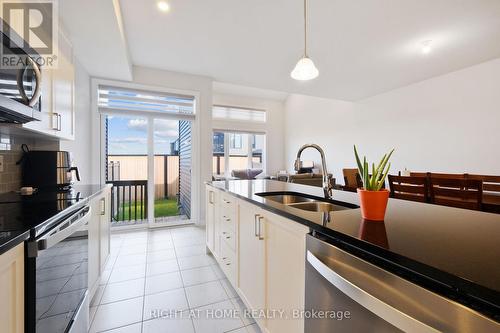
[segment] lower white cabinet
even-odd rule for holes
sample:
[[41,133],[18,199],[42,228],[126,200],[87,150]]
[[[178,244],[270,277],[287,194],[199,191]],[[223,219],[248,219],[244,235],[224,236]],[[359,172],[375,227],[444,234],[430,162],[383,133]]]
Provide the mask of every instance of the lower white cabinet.
[[218,200],[217,194],[217,190],[210,186],[206,186],[206,196],[207,200],[206,205],[206,245],[210,250],[213,254],[217,256],[218,252],[215,248],[215,241],[216,237],[215,228],[215,224],[217,216],[216,215],[216,207]]
[[0,257],[0,318],[1,332],[12,333],[24,333],[24,243],[22,243],[4,253]]
[[[239,205],[239,226],[238,239],[239,243],[238,278],[237,288],[240,292],[243,300],[249,308],[258,310],[265,309],[265,299],[266,295],[265,280],[265,234],[263,218],[260,211],[253,206],[242,201]],[[264,324],[265,320],[261,320],[260,325]]]
[[[304,310],[305,274],[305,235],[309,232],[309,228],[300,224],[265,210],[244,200],[238,199],[226,192],[219,191],[216,197],[217,201],[207,193],[207,198],[211,203],[207,204],[207,213],[214,214],[212,218],[207,216],[207,245],[213,253],[218,241],[219,246],[215,256],[222,270],[249,309],[259,311],[264,311],[269,314],[276,310],[283,310],[283,316],[271,316],[255,319],[258,324],[264,332],[275,333],[300,333],[304,331],[304,320],[298,316],[300,310]],[[207,191],[213,190],[218,191],[211,186],[207,186]]]
[[266,309],[279,309],[285,311],[286,317],[283,318],[279,316],[267,320],[266,327],[269,332],[304,332],[304,322],[303,318],[298,317],[295,311],[304,309],[305,299],[305,253],[306,249],[305,244],[306,239],[305,236],[309,231],[306,227],[277,215],[267,212],[264,213],[265,219],[266,265]]
[[90,203],[92,214],[88,227],[89,244],[88,247],[88,281],[90,298],[92,298],[99,284],[99,280],[107,262],[109,256],[110,248],[110,207],[111,193],[110,188],[106,188],[102,193],[102,194],[92,199]]

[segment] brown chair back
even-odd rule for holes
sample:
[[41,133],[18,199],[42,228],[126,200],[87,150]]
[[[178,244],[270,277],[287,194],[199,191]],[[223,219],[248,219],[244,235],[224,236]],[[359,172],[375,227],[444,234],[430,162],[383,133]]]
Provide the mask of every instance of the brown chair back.
[[431,203],[448,206],[468,209],[481,210],[482,205],[483,185],[481,180],[469,179],[441,178],[437,178],[431,177],[429,185]]
[[344,189],[347,190],[351,190],[356,191],[357,188],[362,187],[362,182],[359,173],[358,169],[354,168],[350,168],[348,169],[343,169],[344,183]]
[[423,202],[429,202],[428,193],[428,184],[427,177],[407,176],[401,176],[389,175],[388,177],[391,197],[394,198],[414,201]]
[[420,172],[410,172],[410,176],[421,177],[434,178],[459,179],[464,179],[466,178],[466,174],[454,174],[448,173]]
[[483,175],[471,174],[467,174],[467,179],[471,179],[480,180],[483,182],[483,196],[482,209],[485,211],[495,213],[500,213],[500,176]]

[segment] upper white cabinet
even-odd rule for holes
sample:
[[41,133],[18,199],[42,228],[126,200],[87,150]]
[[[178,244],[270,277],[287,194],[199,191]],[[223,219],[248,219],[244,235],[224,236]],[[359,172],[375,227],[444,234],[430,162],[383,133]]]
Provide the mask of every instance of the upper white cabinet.
[[42,68],[42,72],[41,121],[34,121],[21,125],[27,129],[56,138],[70,140],[74,140],[75,130],[75,110],[74,106],[75,90],[74,86],[75,78],[75,73],[73,59],[73,52],[72,45],[64,34],[60,31],[59,37],[58,68]]

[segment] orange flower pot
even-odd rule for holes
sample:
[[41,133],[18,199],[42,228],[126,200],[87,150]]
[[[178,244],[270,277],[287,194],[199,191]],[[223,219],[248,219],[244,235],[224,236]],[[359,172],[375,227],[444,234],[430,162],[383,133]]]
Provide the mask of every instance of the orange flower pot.
[[360,204],[362,216],[365,219],[373,221],[384,221],[385,214],[389,196],[389,190],[385,189],[378,191],[369,191],[362,189],[357,188],[357,191],[359,195],[360,200]]

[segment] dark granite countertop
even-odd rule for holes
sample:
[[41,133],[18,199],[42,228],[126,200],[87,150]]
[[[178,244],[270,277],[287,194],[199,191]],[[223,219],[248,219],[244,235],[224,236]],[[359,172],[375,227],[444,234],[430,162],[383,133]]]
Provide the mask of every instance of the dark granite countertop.
[[[329,214],[328,219],[321,213],[305,211],[275,202],[257,194],[265,192],[292,192],[301,193],[320,198],[325,197],[321,188],[269,180],[239,180],[210,182],[214,186],[262,208],[307,226],[312,230],[325,236],[339,246],[416,283],[468,305],[472,304],[479,310],[491,316],[491,312],[500,313],[500,215],[448,207],[394,199],[389,199],[385,222],[363,221],[359,208],[335,211]],[[334,191],[333,199],[358,206],[358,195],[352,192]]]
[[30,237],[34,237],[42,233],[51,228],[56,221],[72,212],[81,208],[90,200],[101,193],[104,189],[111,185],[75,185],[68,191],[63,192],[45,191],[40,191],[28,196],[23,196],[15,192],[0,194],[0,255],[24,241]]

